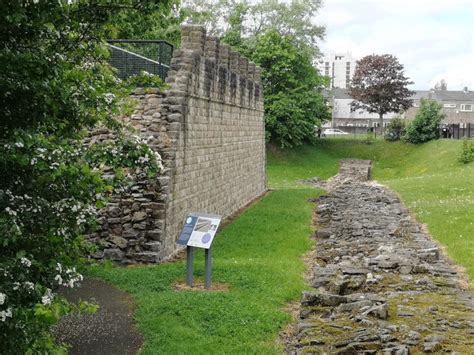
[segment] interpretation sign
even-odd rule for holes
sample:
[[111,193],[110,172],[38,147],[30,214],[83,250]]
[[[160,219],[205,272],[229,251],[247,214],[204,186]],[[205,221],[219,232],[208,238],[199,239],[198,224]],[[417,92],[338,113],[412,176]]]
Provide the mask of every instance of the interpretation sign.
[[182,231],[177,242],[178,244],[193,247],[197,247],[206,249],[210,248],[218,228],[221,221],[221,216],[198,213],[191,213],[187,217]]
[[190,213],[185,220],[184,226],[177,242],[179,244],[187,247],[187,282],[188,286],[193,287],[193,271],[194,247],[202,248],[205,249],[205,289],[211,289],[211,279],[212,265],[211,246],[221,220],[221,216],[198,213]]

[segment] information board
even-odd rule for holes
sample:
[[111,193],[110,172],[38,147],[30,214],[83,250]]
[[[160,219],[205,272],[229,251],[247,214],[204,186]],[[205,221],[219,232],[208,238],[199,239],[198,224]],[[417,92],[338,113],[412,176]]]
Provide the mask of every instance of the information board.
[[183,229],[177,242],[178,244],[193,247],[197,247],[206,249],[210,248],[218,228],[221,221],[221,216],[198,213],[191,213],[186,217]]

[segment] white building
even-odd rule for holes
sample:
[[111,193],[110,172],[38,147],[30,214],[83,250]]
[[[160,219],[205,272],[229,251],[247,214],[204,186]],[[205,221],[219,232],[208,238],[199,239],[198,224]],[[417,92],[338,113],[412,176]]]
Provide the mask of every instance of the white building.
[[[364,110],[360,109],[351,112],[351,104],[353,100],[346,89],[336,88],[325,93],[326,96],[332,107],[333,112],[332,117],[333,117],[332,122],[326,124],[326,126],[343,127],[347,126],[350,127],[379,127],[379,115],[374,113],[370,113]],[[392,118],[399,116],[397,113],[388,113],[384,115],[384,127],[386,127]]]
[[344,53],[332,53],[324,57],[319,63],[318,68],[323,75],[327,76],[331,79],[331,83],[330,88],[348,88],[353,75],[355,70],[356,60],[352,56],[350,52]]

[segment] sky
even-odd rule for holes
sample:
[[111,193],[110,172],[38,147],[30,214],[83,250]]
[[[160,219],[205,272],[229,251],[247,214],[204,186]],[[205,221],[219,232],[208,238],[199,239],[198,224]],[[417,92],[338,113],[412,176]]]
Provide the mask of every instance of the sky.
[[437,81],[443,79],[447,82],[448,90],[462,90],[465,86],[474,91],[474,0],[323,0],[323,5],[316,19],[316,23],[326,25],[326,36],[320,47],[323,53],[349,51],[357,60],[368,54],[394,54],[404,66],[406,75],[414,82],[413,89],[431,89]]

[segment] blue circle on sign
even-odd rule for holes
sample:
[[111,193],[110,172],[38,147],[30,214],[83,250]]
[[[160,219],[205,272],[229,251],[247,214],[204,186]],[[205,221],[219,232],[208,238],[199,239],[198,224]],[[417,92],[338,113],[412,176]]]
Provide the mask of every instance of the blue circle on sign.
[[202,242],[203,244],[207,244],[211,239],[211,235],[209,233],[205,233],[207,234],[204,234],[202,238]]

